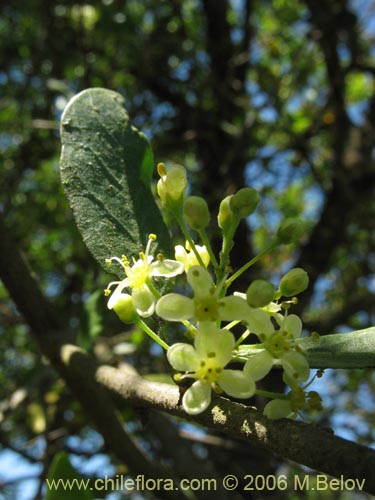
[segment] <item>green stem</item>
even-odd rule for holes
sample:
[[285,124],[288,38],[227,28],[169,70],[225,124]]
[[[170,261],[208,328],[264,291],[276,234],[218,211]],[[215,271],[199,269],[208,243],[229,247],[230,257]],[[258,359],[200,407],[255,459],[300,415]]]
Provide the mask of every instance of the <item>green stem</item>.
[[284,394],[267,391],[259,389],[258,389],[254,392],[258,395],[273,399],[285,399],[283,400],[289,399],[288,396],[289,395]]
[[150,278],[148,281],[147,279],[147,285],[157,300],[161,298],[161,294],[158,291],[154,286]]
[[203,228],[200,232],[199,230],[199,235],[209,254],[211,262],[216,270],[220,267],[214,253],[213,252],[211,245],[206,232]]
[[199,263],[202,267],[206,267],[205,266],[200,255],[195,246],[195,244],[189,233],[185,223],[181,215],[179,214],[175,214],[175,217],[185,237],[189,244],[197,259]]
[[229,265],[229,256],[233,246],[233,239],[234,235],[239,223],[239,219],[233,220],[231,226],[225,231],[223,231],[223,236],[222,249],[220,255],[220,261],[219,272],[217,278],[218,281],[221,281],[225,275],[227,268]]
[[250,334],[251,333],[250,330],[246,330],[239,338],[236,342],[235,344],[235,348],[239,346]]
[[150,329],[146,323],[145,323],[139,318],[136,323],[139,328],[140,328],[165,350],[169,350],[169,345],[164,342],[154,331]]
[[270,246],[265,249],[259,254],[245,264],[231,276],[226,280],[226,287],[228,287],[242,274],[249,268],[253,265],[265,255],[271,251],[278,245],[278,241],[274,241]]

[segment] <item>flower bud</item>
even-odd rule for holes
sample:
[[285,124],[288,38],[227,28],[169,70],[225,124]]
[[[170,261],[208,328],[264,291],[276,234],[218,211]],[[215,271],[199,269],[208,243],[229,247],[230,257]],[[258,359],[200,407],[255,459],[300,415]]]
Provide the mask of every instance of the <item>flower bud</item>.
[[183,208],[183,212],[186,219],[191,228],[197,231],[204,229],[208,225],[210,218],[210,213],[207,204],[203,197],[194,196],[190,196],[184,200]]
[[187,186],[187,182],[186,171],[184,167],[178,165],[172,166],[167,172],[164,164],[160,163],[157,168],[161,178],[157,184],[157,192],[164,206],[170,210],[174,210],[181,205]]
[[246,295],[248,304],[252,307],[256,308],[265,306],[270,303],[273,299],[275,294],[275,288],[272,284],[267,281],[263,280],[254,280],[250,285],[247,291]]
[[233,221],[233,213],[230,206],[230,201],[233,196],[234,195],[229,195],[221,201],[219,209],[218,218],[218,224],[221,229],[225,232],[229,230],[232,225]]
[[234,194],[230,200],[230,207],[233,213],[239,217],[244,218],[248,216],[253,213],[257,206],[260,200],[260,197],[257,191],[250,187],[246,187],[241,189]]
[[275,399],[266,404],[264,408],[263,413],[267,418],[272,419],[279,419],[287,417],[293,411],[292,406],[290,400],[285,400]]
[[112,308],[116,313],[122,322],[126,323],[135,323],[138,317],[138,315],[134,307],[132,298],[130,295],[121,293],[123,294],[119,294],[118,298],[112,307]]
[[308,406],[309,408],[314,410],[321,411],[323,409],[321,396],[315,391],[311,391],[309,392],[308,393]]
[[304,224],[302,220],[295,218],[286,218],[280,225],[277,231],[276,235],[279,242],[283,244],[288,244],[293,242],[299,240],[302,235],[304,234],[305,230]]
[[304,291],[308,287],[309,279],[307,272],[301,268],[292,269],[281,279],[279,287],[282,296],[289,297],[294,296]]

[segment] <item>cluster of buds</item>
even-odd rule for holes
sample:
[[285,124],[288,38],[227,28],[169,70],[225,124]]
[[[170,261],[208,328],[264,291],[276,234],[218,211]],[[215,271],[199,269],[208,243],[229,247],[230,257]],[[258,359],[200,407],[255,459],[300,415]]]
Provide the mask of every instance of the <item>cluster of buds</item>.
[[[294,268],[284,275],[277,286],[263,279],[258,279],[250,283],[245,293],[227,291],[235,281],[264,255],[280,245],[298,241],[304,232],[304,223],[298,219],[286,219],[280,225],[271,244],[257,256],[233,272],[230,265],[230,258],[235,232],[241,220],[250,216],[256,209],[260,201],[260,195],[248,186],[222,200],[216,221],[222,233],[222,248],[217,258],[212,248],[206,230],[210,223],[210,212],[205,200],[197,196],[186,196],[188,184],[186,170],[180,166],[172,166],[168,171],[164,164],[158,164],[159,179],[157,190],[162,206],[175,217],[186,240],[185,246],[175,246],[175,260],[158,257],[154,259],[151,249],[156,237],[150,234],[146,250],[130,263],[127,258],[111,257],[106,263],[118,262],[125,273],[123,280],[110,283],[105,292],[109,296],[108,308],[114,310],[123,322],[135,322],[167,351],[167,359],[175,372],[175,380],[192,379],[192,384],[184,393],[182,404],[187,413],[194,415],[205,411],[210,404],[212,391],[241,399],[248,399],[257,392],[256,383],[265,377],[274,366],[282,367],[283,381],[292,389],[286,394],[266,393],[272,400],[264,407],[264,414],[270,418],[280,418],[292,415],[300,415],[303,410],[321,410],[320,396],[315,392],[306,390],[310,384],[310,367],[299,345],[302,332],[302,321],[296,314],[290,314],[290,308],[297,300],[296,296],[308,288],[308,275],[303,269]],[[186,340],[168,345],[142,320],[154,314],[166,322],[180,322],[186,329]],[[185,293],[167,293],[162,296],[154,282],[164,278],[171,279],[179,276],[186,278]],[[243,343],[251,335],[255,335],[259,341],[252,345]],[[233,360],[244,362],[242,368],[231,368]],[[234,335],[232,328],[242,326],[243,331]]]

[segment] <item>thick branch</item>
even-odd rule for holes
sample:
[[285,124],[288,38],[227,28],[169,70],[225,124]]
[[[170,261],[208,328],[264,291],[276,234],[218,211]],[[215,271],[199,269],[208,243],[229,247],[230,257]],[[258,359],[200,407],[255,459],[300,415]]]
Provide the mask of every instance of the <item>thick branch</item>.
[[[30,326],[33,335],[39,345],[41,351],[50,361],[65,381],[70,390],[80,403],[103,437],[108,450],[127,465],[133,474],[143,474],[148,477],[159,478],[169,478],[173,476],[162,467],[151,460],[147,456],[128,432],[124,428],[118,417],[116,407],[107,390],[96,383],[95,376],[97,365],[94,359],[75,345],[72,334],[59,328],[57,318],[63,317],[56,312],[44,296],[7,230],[0,216],[0,277],[26,321]],[[165,495],[172,499],[181,498],[180,494],[165,491]]]
[[287,458],[336,477],[343,477],[365,481],[363,490],[375,494],[375,477],[373,473],[375,465],[375,451],[336,436],[328,430],[311,425],[284,419],[276,421],[267,419],[256,409],[215,396],[210,408],[198,416],[191,417],[185,413],[181,405],[181,389],[173,385],[156,383],[145,379],[125,367],[119,370],[108,366],[101,366],[97,371],[96,378],[99,383],[121,397],[146,407],[161,410],[200,424],[231,437],[245,440],[250,444],[255,443]]

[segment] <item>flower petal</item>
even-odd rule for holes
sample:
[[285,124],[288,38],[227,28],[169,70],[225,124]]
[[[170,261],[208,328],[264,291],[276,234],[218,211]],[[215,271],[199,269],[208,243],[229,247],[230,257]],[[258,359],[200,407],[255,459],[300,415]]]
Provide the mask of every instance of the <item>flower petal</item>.
[[181,321],[186,320],[194,316],[194,304],[193,300],[180,294],[172,293],[162,296],[157,303],[156,308],[156,313],[162,318],[169,321]]
[[275,399],[266,404],[263,411],[263,414],[270,419],[279,419],[287,417],[293,411],[292,406],[290,400],[285,400]]
[[240,297],[232,295],[232,296],[225,297],[219,300],[218,305],[219,319],[226,321],[243,320],[248,317],[250,308],[246,300]]
[[274,332],[274,328],[271,321],[270,316],[265,312],[259,309],[249,307],[248,315],[246,319],[247,326],[251,332],[257,335],[263,334],[267,336]]
[[200,381],[196,381],[185,393],[182,400],[182,404],[184,409],[188,414],[192,415],[196,415],[201,413],[207,409],[210,403],[211,399],[211,387],[209,383]]
[[134,288],[132,292],[133,304],[138,314],[143,317],[148,317],[152,315],[155,309],[155,297],[147,286],[145,284],[142,288],[134,290]]
[[227,370],[223,370],[219,376],[217,382],[222,389],[230,396],[238,398],[245,399],[251,397],[255,392],[255,384],[254,380],[242,371],[229,369]]
[[272,367],[274,358],[268,351],[264,350],[264,351],[258,353],[251,357],[246,363],[244,367],[244,372],[249,376],[255,381],[261,380],[268,374]]
[[199,360],[197,356],[196,352],[193,346],[185,343],[176,343],[169,348],[167,352],[167,358],[172,367],[176,370],[185,372],[190,371],[194,371],[198,368],[199,364]]
[[114,284],[118,283],[116,288],[115,289],[112,293],[108,301],[107,305],[108,309],[112,309],[119,299],[123,289],[127,287],[128,285],[128,280],[126,279],[119,282],[113,282],[113,284]]
[[288,375],[296,380],[301,381],[305,381],[309,378],[310,372],[310,368],[308,363],[306,359],[303,355],[299,353],[294,351],[290,351],[283,356],[280,360],[284,370],[286,371]]
[[197,353],[200,358],[204,359],[208,357],[210,358],[214,355],[218,364],[223,367],[230,361],[235,343],[235,341],[232,333],[227,330],[220,330],[215,327],[213,323],[205,323],[204,326],[200,326],[197,331],[194,342]]
[[286,330],[289,334],[296,338],[300,337],[302,330],[302,322],[300,318],[296,315],[293,314],[286,316],[282,324],[282,328]]
[[150,275],[155,277],[159,276],[166,277],[173,277],[178,275],[184,272],[184,267],[183,263],[168,259],[158,261],[151,263],[151,271]]
[[193,289],[195,298],[201,296],[206,296],[214,292],[214,286],[213,281],[210,274],[206,269],[201,266],[192,266],[187,273],[187,280],[190,285]]

